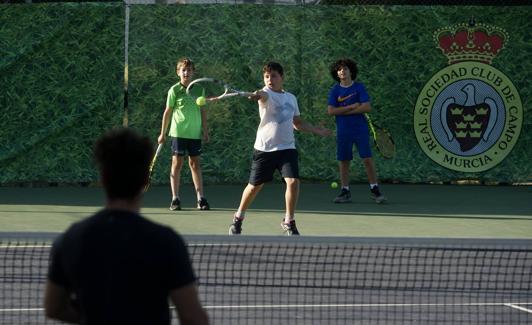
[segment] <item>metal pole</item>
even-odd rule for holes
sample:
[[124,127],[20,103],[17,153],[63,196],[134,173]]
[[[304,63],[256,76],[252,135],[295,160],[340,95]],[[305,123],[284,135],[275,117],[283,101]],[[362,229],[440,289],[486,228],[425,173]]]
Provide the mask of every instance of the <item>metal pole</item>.
[[126,127],[128,126],[128,67],[128,56],[129,34],[129,27],[130,9],[129,0],[124,0],[125,10],[125,20],[124,43],[124,96],[123,119],[123,126]]

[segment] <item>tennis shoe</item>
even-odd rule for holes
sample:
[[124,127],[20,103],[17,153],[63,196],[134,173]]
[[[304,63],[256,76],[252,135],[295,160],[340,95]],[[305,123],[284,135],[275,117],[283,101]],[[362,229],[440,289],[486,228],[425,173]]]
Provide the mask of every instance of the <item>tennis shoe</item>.
[[343,188],[342,187],[340,194],[332,201],[335,203],[347,203],[351,202],[351,195],[350,190]]
[[376,203],[379,204],[385,202],[387,199],[380,191],[378,186],[374,186],[370,191],[371,191],[371,194]]
[[287,236],[300,235],[300,234],[296,226],[296,224],[295,220],[290,221],[290,223],[285,223],[283,218],[282,224],[281,222],[281,227]]
[[206,199],[207,198],[201,197],[199,201],[198,199],[197,208],[200,210],[210,210],[210,206]]
[[229,229],[229,235],[240,235],[242,231],[242,224],[243,220],[235,217],[233,218],[233,222],[231,225]]
[[170,204],[169,210],[173,211],[180,210],[181,210],[180,200],[178,198],[171,200],[171,206]]

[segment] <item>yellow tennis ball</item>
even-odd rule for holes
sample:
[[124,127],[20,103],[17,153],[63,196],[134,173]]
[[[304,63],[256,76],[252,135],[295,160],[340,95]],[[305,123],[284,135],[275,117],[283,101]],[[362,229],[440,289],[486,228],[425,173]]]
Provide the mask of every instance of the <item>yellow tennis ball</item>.
[[332,182],[331,184],[331,188],[335,189],[338,188],[338,183],[336,182]]
[[196,103],[198,106],[202,106],[206,104],[206,98],[203,96],[201,96],[196,99]]

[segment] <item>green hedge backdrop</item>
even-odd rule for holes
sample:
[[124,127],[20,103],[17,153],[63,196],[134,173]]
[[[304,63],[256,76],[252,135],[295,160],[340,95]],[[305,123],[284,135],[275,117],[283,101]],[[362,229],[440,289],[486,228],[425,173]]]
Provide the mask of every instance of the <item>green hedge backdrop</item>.
[[[397,144],[397,153],[395,159],[385,160],[376,155],[377,168],[382,181],[413,182],[442,182],[465,179],[510,183],[532,181],[530,118],[532,89],[529,85],[532,68],[532,16],[530,7],[408,6],[285,6],[263,5],[130,5],[129,35],[129,125],[149,135],[156,141],[168,89],[178,81],[174,66],[179,57],[188,56],[196,62],[199,76],[212,76],[228,81],[241,89],[254,90],[262,85],[261,67],[268,60],[278,60],[285,68],[285,87],[298,97],[302,116],[308,121],[334,128],[334,119],[326,114],[326,98],[333,81],[328,72],[329,64],[340,57],[352,57],[359,63],[359,81],[364,82],[372,98],[373,118],[391,131]],[[0,5],[0,86],[2,93],[0,104],[0,183],[51,182],[94,182],[97,178],[91,158],[91,148],[95,138],[105,130],[123,124],[124,40],[125,7],[121,4],[48,4],[44,5]],[[504,28],[510,36],[505,48],[492,64],[510,78],[520,93],[524,110],[524,121],[519,141],[505,160],[494,168],[482,173],[461,173],[443,168],[426,156],[419,147],[413,129],[413,113],[418,94],[428,80],[448,63],[433,39],[433,32],[442,27],[467,22],[471,17],[480,22]],[[234,98],[208,106],[211,142],[205,145],[203,160],[204,179],[208,183],[226,182],[237,183],[246,182],[258,118],[257,104],[242,98]],[[328,181],[338,178],[334,137],[324,138],[304,133],[297,133],[302,178],[307,180]],[[169,149],[165,148],[155,171],[155,183],[168,183]],[[353,180],[365,182],[366,178],[360,161],[354,160],[352,171]],[[190,182],[190,173],[184,168],[184,182]]]

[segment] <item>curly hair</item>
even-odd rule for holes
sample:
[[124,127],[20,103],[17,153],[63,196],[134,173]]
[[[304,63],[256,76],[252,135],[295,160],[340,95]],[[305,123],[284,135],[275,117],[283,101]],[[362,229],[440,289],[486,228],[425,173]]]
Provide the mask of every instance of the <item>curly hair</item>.
[[338,70],[342,67],[346,67],[350,70],[351,74],[351,79],[354,80],[356,79],[358,71],[357,64],[355,61],[347,58],[343,58],[336,61],[330,66],[330,73],[333,79],[337,81],[337,82],[341,82],[338,76]]

